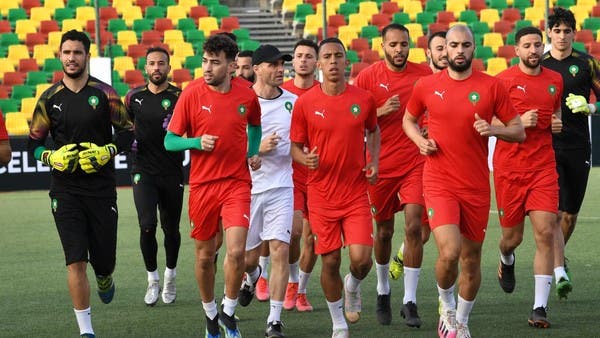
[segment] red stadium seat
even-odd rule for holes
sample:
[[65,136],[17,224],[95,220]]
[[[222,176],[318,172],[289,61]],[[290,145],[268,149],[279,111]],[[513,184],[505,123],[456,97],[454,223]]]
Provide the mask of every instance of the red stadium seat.
[[206,6],[200,5],[198,6],[191,7],[189,17],[194,18],[192,19],[197,19],[201,17],[205,17],[209,16],[208,10]]
[[507,8],[502,11],[502,14],[501,19],[507,21],[513,22],[513,23],[519,20],[521,20],[521,13],[519,9],[517,8]]
[[6,20],[0,20],[0,33],[10,33],[12,32],[11,28],[10,21]]
[[374,14],[372,15],[371,24],[378,27],[379,30],[381,31],[383,28],[391,23],[391,18],[388,14],[384,14],[378,13],[380,14]]
[[485,71],[485,66],[483,60],[478,58],[473,58],[472,63],[472,67],[474,70],[481,71]]
[[47,36],[42,33],[27,33],[26,37],[25,42],[31,54],[33,51],[33,49],[35,45],[41,45],[46,44],[46,37]]
[[135,69],[137,70],[126,70],[123,82],[127,83],[130,87],[137,87],[142,85],[145,83],[145,79],[143,74],[142,71]]
[[437,18],[436,22],[438,23],[442,23],[447,25],[452,22],[456,21],[456,19],[453,12],[447,11],[442,11],[437,13]]
[[[338,27],[327,26],[327,37],[335,37],[338,33]],[[319,27],[317,33],[317,39],[318,41],[323,40],[323,31],[322,27]]]
[[34,7],[40,7],[42,6],[39,0],[23,0],[21,7],[25,9],[28,16],[30,15],[30,9]]
[[147,45],[153,45],[160,44],[162,41],[163,35],[161,32],[154,30],[150,30],[152,31],[146,31],[142,32],[142,34],[141,43]]
[[365,50],[362,55],[361,61],[365,63],[371,64],[381,60],[381,59],[378,52],[373,50],[368,49],[370,50]]
[[355,50],[361,59],[362,57],[363,52],[370,49],[369,41],[365,38],[356,38],[351,40],[350,49]]
[[4,85],[0,85],[0,99],[6,99],[10,97],[12,86]]
[[344,15],[340,14],[336,14],[334,15],[330,15],[328,18],[328,26],[338,28],[338,27],[346,25],[346,19]]
[[60,28],[56,20],[45,20],[40,22],[40,33],[42,33],[47,36],[49,32],[60,31]]
[[593,7],[592,10],[591,16],[594,17],[600,17],[600,5],[597,5]]
[[360,72],[361,71],[366,68],[369,67],[369,64],[364,62],[358,62],[351,65],[350,75],[350,79],[353,80]]
[[501,33],[503,38],[505,39],[507,34],[511,32],[514,28],[514,24],[509,21],[501,20],[494,23],[493,32]]
[[119,17],[117,10],[113,7],[103,7],[99,8],[100,20],[103,21],[107,22],[112,19],[118,19]]
[[17,70],[19,72],[26,73],[32,71],[38,71],[39,69],[38,65],[36,60],[32,58],[28,59],[21,59],[19,60],[19,64]]
[[480,11],[480,10],[488,8],[485,0],[470,0],[468,5],[468,9],[476,11],[478,14]]
[[416,47],[426,49],[428,48],[428,35],[424,35],[417,38]]
[[388,14],[390,17],[394,15],[396,13],[400,11],[399,6],[398,8],[398,3],[390,1],[389,2],[385,2],[381,3],[381,7],[380,12],[384,14]]
[[136,0],[135,4],[141,8],[143,14],[145,15],[146,9],[147,7],[156,5],[154,0]]
[[148,45],[140,44],[133,44],[128,46],[127,52],[127,56],[131,56],[134,60],[135,63],[139,57],[145,57],[146,53],[146,52],[149,47]]
[[576,31],[575,37],[575,41],[582,42],[585,44],[589,44],[595,40],[594,36],[592,31],[588,29],[582,29],[578,31]]
[[428,25],[428,34],[432,34],[441,31],[446,31],[449,29],[449,25],[445,23],[441,23],[437,22]]
[[25,73],[17,72],[6,72],[5,74],[4,72],[3,84],[6,85],[12,85],[10,86],[16,85],[20,85],[24,84],[26,76]]
[[157,18],[155,21],[154,30],[159,31],[164,33],[164,31],[174,29],[173,24],[171,19],[167,18]]
[[181,69],[174,70],[172,73],[172,80],[180,86],[183,82],[187,82],[192,80],[193,78],[189,70],[185,68],[181,68]]
[[52,79],[52,83],[55,83],[61,80],[62,80],[63,76],[64,76],[64,72],[62,71],[55,71],[53,74]]
[[232,30],[240,28],[239,18],[231,16],[233,17],[223,17],[221,20],[221,24],[220,29],[229,32],[233,31]]
[[516,56],[515,47],[512,45],[505,45],[499,47],[497,54],[498,57],[502,57],[506,59],[507,59],[509,63],[511,59]]

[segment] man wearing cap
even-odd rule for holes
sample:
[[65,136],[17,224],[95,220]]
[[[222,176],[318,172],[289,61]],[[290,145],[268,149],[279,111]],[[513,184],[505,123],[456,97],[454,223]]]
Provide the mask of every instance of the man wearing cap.
[[247,306],[254,296],[256,284],[262,272],[258,264],[260,244],[264,241],[268,242],[272,263],[270,278],[270,311],[267,321],[266,337],[284,337],[280,318],[289,272],[288,256],[293,216],[293,198],[292,159],[290,153],[290,137],[291,113],[297,96],[279,87],[283,82],[284,61],[291,61],[292,55],[283,54],[274,46],[266,44],[259,47],[253,54],[252,63],[256,81],[252,87],[257,95],[261,109],[262,138],[259,151],[262,161],[261,168],[251,173],[252,179],[250,226],[246,243],[246,275],[242,283],[238,297],[240,305]]

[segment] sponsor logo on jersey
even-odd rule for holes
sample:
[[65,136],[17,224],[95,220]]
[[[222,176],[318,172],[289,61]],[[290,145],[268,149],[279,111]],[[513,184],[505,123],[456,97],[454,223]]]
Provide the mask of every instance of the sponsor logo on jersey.
[[445,90],[441,91],[441,92],[436,90],[435,92],[434,90],[434,95],[435,95],[439,96],[441,100],[445,100],[444,99],[443,95],[445,94]]

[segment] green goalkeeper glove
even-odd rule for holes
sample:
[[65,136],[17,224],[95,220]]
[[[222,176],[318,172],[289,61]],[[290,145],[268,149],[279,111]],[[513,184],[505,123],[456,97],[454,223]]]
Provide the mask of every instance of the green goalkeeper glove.
[[117,149],[115,145],[111,143],[104,146],[98,146],[91,142],[84,142],[79,144],[80,146],[87,149],[80,152],[79,155],[79,164],[84,171],[89,174],[94,173],[99,171],[101,167],[108,163],[117,153]]
[[589,115],[595,113],[596,109],[595,105],[591,104],[588,104],[587,100],[583,96],[579,95],[575,95],[570,92],[566,100],[566,104],[569,109],[574,113],[582,113],[585,115]]
[[78,161],[78,153],[77,144],[68,144],[64,145],[57,150],[44,150],[41,154],[40,159],[42,162],[56,170],[61,171],[73,172],[76,170]]

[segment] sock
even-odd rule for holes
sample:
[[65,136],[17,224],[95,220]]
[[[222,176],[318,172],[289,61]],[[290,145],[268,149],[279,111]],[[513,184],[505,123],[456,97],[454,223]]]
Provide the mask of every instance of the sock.
[[207,317],[211,320],[213,320],[218,314],[217,306],[215,301],[213,298],[213,300],[207,303],[202,302],[202,305]]
[[259,264],[262,269],[262,272],[260,276],[266,279],[268,279],[268,267],[270,260],[270,256],[260,256],[259,259]]
[[357,279],[350,273],[348,280],[347,278],[346,290],[347,290],[350,292],[356,292],[360,285],[361,280]]
[[459,295],[458,296],[458,303],[456,315],[456,319],[458,323],[464,324],[468,324],[468,321],[470,313],[474,304],[475,300],[469,301],[468,301],[464,299]]
[[552,275],[534,275],[535,282],[535,286],[534,309],[540,307],[546,308],[547,306],[548,299],[551,288],[552,279]]
[[306,294],[306,289],[311,273],[308,273],[301,270],[299,270],[299,280],[298,293]]
[[155,281],[159,281],[159,277],[158,270],[153,270],[155,271],[149,271],[147,272],[148,280],[149,283]]
[[454,291],[455,285],[453,285],[449,288],[447,289],[443,289],[438,285],[437,284],[438,292],[439,296],[442,303],[442,308],[444,311],[449,310],[454,310],[456,307],[456,302],[454,298]]
[[281,321],[280,317],[282,309],[283,303],[283,301],[280,301],[270,300],[270,310],[269,315],[267,320],[267,324],[276,321]]
[[419,278],[421,268],[411,268],[404,266],[404,283],[405,291],[404,293],[403,304],[407,304],[408,302],[412,302],[416,304],[416,294]]
[[261,275],[259,274],[259,270],[258,266],[255,270],[250,273],[246,273],[248,277],[248,278],[252,284],[256,283],[256,282]]
[[565,271],[564,266],[559,266],[554,268],[554,271],[555,281],[557,285],[559,281],[562,278],[569,280],[568,276]]
[[76,317],[77,322],[80,330],[80,334],[89,333],[94,334],[94,331],[92,327],[91,318],[91,308],[89,307],[86,309],[80,310],[74,309],[74,310]]
[[298,283],[299,281],[299,268],[298,263],[299,265],[299,260],[292,264],[289,264],[289,269],[290,269],[288,282],[291,283]]
[[237,298],[235,299],[231,299],[226,296],[223,299],[222,303],[223,307],[223,312],[228,316],[232,317],[235,311],[235,307],[237,306]]
[[167,267],[165,268],[164,277],[166,279],[172,279],[176,277],[176,268],[171,269]]
[[513,265],[515,260],[514,253],[512,253],[508,256],[506,256],[501,253],[500,256],[502,263],[506,265]]
[[327,301],[328,308],[329,310],[333,325],[333,330],[342,329],[347,329],[348,327],[344,317],[343,310],[343,301],[341,298],[340,300],[333,302]]
[[388,276],[389,267],[389,263],[387,264],[379,265],[381,264],[376,263],[377,285],[377,294],[380,295],[385,295],[390,294],[390,288]]

